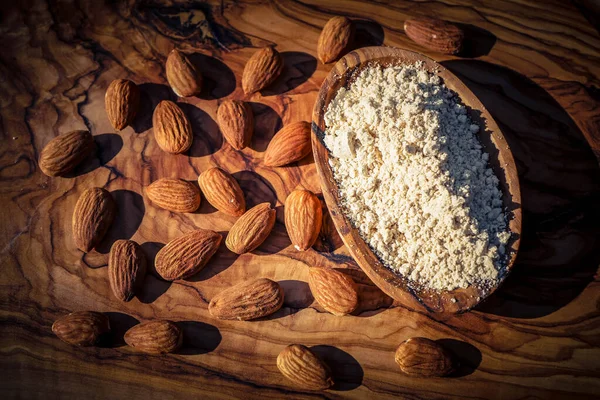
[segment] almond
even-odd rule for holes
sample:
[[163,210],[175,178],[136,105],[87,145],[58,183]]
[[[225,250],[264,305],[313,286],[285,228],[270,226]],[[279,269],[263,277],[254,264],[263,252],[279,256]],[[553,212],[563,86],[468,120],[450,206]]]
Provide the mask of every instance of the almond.
[[444,54],[458,54],[462,50],[465,36],[464,31],[457,25],[450,22],[432,18],[416,18],[405,21],[404,29],[408,37],[425,48]]
[[60,135],[50,141],[41,152],[39,160],[39,167],[44,174],[51,177],[60,176],[64,175],[71,171],[79,164],[93,153],[95,146],[94,139],[90,132],[82,130],[77,130]]
[[334,315],[341,316],[351,313],[358,307],[358,295],[356,283],[348,276],[336,270],[316,267],[309,267],[309,286],[315,300],[326,310]]
[[250,94],[259,91],[271,84],[280,74],[283,68],[283,60],[279,52],[272,47],[266,47],[255,52],[245,65],[242,78],[242,86],[245,94]]
[[174,48],[169,55],[166,62],[166,77],[169,84],[177,96],[182,97],[194,96],[200,94],[202,86],[202,76],[195,66],[184,53]]
[[252,111],[248,103],[242,101],[232,100],[225,100],[219,107],[217,111],[217,121],[224,138],[231,146],[237,150],[242,150],[250,144],[254,129],[254,120]]
[[178,326],[173,322],[164,320],[152,321],[142,323],[131,328],[125,333],[124,338],[125,342],[131,347],[141,352],[152,354],[162,354],[174,352],[181,346],[183,338],[182,332]]
[[72,221],[72,229],[75,243],[77,248],[85,252],[89,252],[102,240],[109,228],[113,220],[116,213],[116,205],[111,195],[107,190],[95,187],[88,189],[82,193],[75,206]]
[[294,190],[287,198],[285,204],[285,226],[291,241],[295,249],[300,251],[304,251],[308,249],[314,244],[318,237],[321,229],[322,219],[322,209],[321,202],[315,194],[307,190]]
[[229,288],[220,293],[211,300],[208,307],[210,314],[214,317],[225,320],[250,320],[260,318],[274,313],[280,309],[283,303],[284,296],[283,291],[278,283],[265,278],[261,278],[247,282],[244,282]]
[[157,206],[170,211],[185,213],[197,211],[201,203],[201,195],[199,189],[193,184],[187,181],[179,179],[162,178],[149,185],[146,189],[146,195]]
[[171,241],[157,253],[155,260],[155,268],[159,275],[165,280],[170,281],[189,278],[197,273],[203,268],[218,249],[222,239],[221,235],[213,231],[200,229],[184,235]]
[[140,288],[145,277],[147,265],[146,258],[141,248],[136,242],[129,240],[116,240],[110,250],[108,262],[108,272],[110,284],[115,297],[122,301],[126,302],[131,300]]
[[303,121],[288,124],[275,134],[268,146],[265,153],[264,164],[270,167],[276,167],[283,166],[302,159],[311,153],[311,126],[309,122]]
[[168,100],[163,100],[157,106],[153,114],[153,123],[154,135],[158,145],[163,150],[170,153],[175,154],[183,153],[191,147],[193,139],[192,127],[187,117],[177,104]]
[[332,62],[341,57],[349,48],[353,32],[353,28],[351,22],[347,17],[337,16],[329,20],[324,27],[320,35],[318,42],[317,52],[319,60],[324,64]]
[[198,183],[208,202],[218,210],[233,216],[241,216],[245,211],[245,200],[243,192],[238,183],[232,175],[219,168],[215,167],[207,170],[200,175],[198,179]]
[[407,340],[398,347],[395,353],[395,360],[405,374],[417,376],[444,376],[453,371],[453,363],[452,356],[449,352],[436,342],[426,338],[420,337],[415,337]]
[[110,331],[110,326],[108,317],[102,313],[87,311],[77,311],[64,316],[55,321],[52,327],[52,332],[60,339],[64,342],[72,345],[83,346],[92,346],[98,343],[101,338]]
[[105,94],[105,106],[108,118],[111,124],[115,130],[120,131],[133,122],[139,107],[140,97],[140,92],[138,86],[132,81],[124,79],[118,79],[111,82]]
[[329,388],[334,384],[329,367],[313,352],[305,346],[297,344],[291,344],[281,351],[277,358],[277,367],[284,376],[301,388],[311,390],[324,390]]
[[276,216],[276,212],[269,203],[261,203],[249,210],[239,218],[229,231],[226,240],[226,245],[229,250],[240,255],[254,250],[264,242],[270,233],[275,223]]

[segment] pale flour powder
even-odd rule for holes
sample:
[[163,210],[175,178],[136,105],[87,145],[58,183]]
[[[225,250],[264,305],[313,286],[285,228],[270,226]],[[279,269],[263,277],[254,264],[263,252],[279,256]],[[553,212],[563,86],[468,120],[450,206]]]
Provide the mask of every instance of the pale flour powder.
[[412,65],[384,67],[370,66],[359,74],[348,89],[341,88],[329,106],[325,116],[326,129],[324,141],[331,153],[330,162],[339,188],[343,211],[385,265],[411,280],[411,284],[441,290],[450,290],[475,284],[484,287],[495,281],[503,271],[505,248],[510,236],[507,226],[498,179],[488,165],[488,154],[484,152],[476,136],[480,126],[472,123],[456,94],[447,88],[436,74],[425,71],[421,63]]

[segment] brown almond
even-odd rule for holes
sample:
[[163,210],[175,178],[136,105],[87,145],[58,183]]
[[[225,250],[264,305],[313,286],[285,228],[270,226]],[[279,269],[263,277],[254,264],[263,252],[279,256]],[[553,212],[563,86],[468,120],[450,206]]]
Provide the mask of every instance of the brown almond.
[[168,100],[163,100],[157,106],[153,114],[153,125],[154,135],[158,145],[164,151],[174,154],[179,154],[185,152],[191,147],[193,139],[192,127],[187,117],[177,104]]
[[334,383],[330,369],[318,356],[304,345],[292,344],[281,351],[277,358],[277,366],[281,373],[299,387],[303,389],[314,390],[324,390],[330,388]]
[[333,269],[314,267],[309,267],[309,286],[315,300],[326,310],[334,315],[341,316],[351,313],[358,307],[358,293],[356,284],[353,279],[343,273]]
[[243,282],[227,289],[217,295],[210,301],[208,309],[211,315],[219,319],[228,320],[251,320],[263,317],[272,314],[280,309],[283,303],[284,296],[283,291],[278,283],[265,278],[261,278],[247,282]]
[[324,64],[332,62],[341,57],[349,48],[353,34],[353,29],[351,21],[348,18],[340,16],[336,16],[329,20],[324,27],[320,35],[318,42],[317,52],[319,60]]
[[220,168],[214,167],[205,171],[199,176],[198,181],[200,187],[207,201],[218,210],[232,216],[241,216],[245,211],[245,200],[243,192],[238,183],[232,175]]
[[255,52],[245,65],[242,78],[242,86],[245,94],[250,94],[259,91],[271,84],[280,74],[283,68],[283,59],[277,50],[269,46]]
[[108,317],[102,313],[89,311],[77,311],[64,316],[55,321],[52,327],[52,332],[60,339],[64,342],[72,345],[81,346],[92,346],[98,343],[102,336],[110,331],[110,325]]
[[231,100],[225,100],[219,107],[217,111],[217,121],[224,138],[231,146],[237,150],[242,150],[250,144],[254,129],[254,119],[252,111],[249,104],[243,101]]
[[120,300],[126,302],[131,300],[140,288],[146,275],[147,264],[145,255],[140,247],[136,242],[129,240],[117,240],[111,247],[108,262],[108,272],[110,284],[115,297]]
[[146,189],[146,194],[151,201],[157,206],[170,211],[185,213],[197,211],[201,203],[201,194],[197,187],[193,184],[187,181],[179,179],[162,178],[149,185]]
[[423,17],[425,18],[416,18],[405,21],[404,29],[408,37],[418,44],[428,49],[444,54],[449,54],[456,55],[462,50],[465,36],[464,31],[457,25],[453,23],[438,19]]
[[105,107],[109,121],[115,130],[120,131],[132,123],[138,111],[140,99],[140,92],[138,86],[132,81],[124,79],[117,79],[112,81],[107,90],[105,96]]
[[314,244],[318,237],[321,229],[322,219],[322,209],[321,202],[315,194],[307,190],[294,190],[286,199],[284,212],[285,214],[285,226],[291,241],[295,249],[300,251],[304,251],[308,249]]
[[91,155],[95,148],[95,143],[93,137],[90,132],[83,130],[78,130],[69,132],[56,137],[49,142],[41,152],[39,160],[39,167],[44,174],[51,177],[62,176],[73,170],[79,164]]
[[165,320],[159,321],[151,321],[142,323],[134,326],[127,331],[124,336],[125,342],[131,347],[141,352],[152,354],[163,354],[175,352],[181,346],[183,338],[182,332],[178,326],[173,322]]
[[194,96],[200,94],[202,86],[202,76],[195,66],[186,55],[177,49],[173,49],[169,55],[166,62],[166,77],[169,84],[177,96],[182,97]]
[[85,252],[89,252],[102,240],[109,228],[113,220],[116,213],[116,205],[111,195],[107,190],[95,187],[88,189],[82,193],[75,206],[72,221],[72,229],[75,243],[77,248]]
[[288,125],[279,130],[272,139],[267,148],[265,153],[264,162],[265,166],[274,167],[283,166],[302,159],[311,153],[311,126],[309,122],[303,121],[299,121]]
[[165,280],[170,281],[189,278],[197,273],[203,268],[218,249],[222,239],[222,236],[216,232],[209,230],[199,229],[182,236],[171,241],[157,253],[155,260],[155,268],[158,274]]
[[276,212],[269,203],[261,203],[252,208],[240,217],[232,227],[229,232],[226,239],[226,245],[229,250],[240,255],[254,250],[264,242],[270,233],[275,223],[276,217]]
[[407,340],[398,347],[395,353],[395,360],[405,374],[416,376],[444,376],[453,371],[453,362],[451,353],[434,341],[421,337],[415,337]]

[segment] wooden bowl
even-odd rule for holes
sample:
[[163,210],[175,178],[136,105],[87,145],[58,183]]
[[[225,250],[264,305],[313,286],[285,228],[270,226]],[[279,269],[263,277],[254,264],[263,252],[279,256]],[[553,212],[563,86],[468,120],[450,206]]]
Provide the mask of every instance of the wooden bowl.
[[[445,68],[430,58],[414,52],[388,47],[367,47],[351,52],[337,62],[322,85],[314,108],[312,122],[312,143],[315,162],[320,179],[324,197],[335,225],[345,244],[358,264],[374,283],[387,294],[402,304],[412,308],[437,312],[457,313],[469,310],[494,291],[504,279],[513,266],[519,245],[521,228],[521,199],[516,166],[510,149],[502,133],[493,118],[478,99],[458,78]],[[428,71],[436,70],[448,88],[456,92],[467,107],[469,115],[473,121],[481,126],[479,139],[486,152],[490,154],[490,165],[500,181],[504,205],[509,221],[509,226],[512,236],[506,247],[508,256],[506,271],[499,279],[496,286],[483,289],[473,285],[450,291],[438,291],[431,289],[416,289],[410,286],[406,278],[393,272],[384,266],[341,211],[338,190],[329,162],[329,152],[323,142],[325,127],[324,116],[329,104],[340,87],[348,87],[358,71],[373,63],[385,66],[416,62],[421,60]]]

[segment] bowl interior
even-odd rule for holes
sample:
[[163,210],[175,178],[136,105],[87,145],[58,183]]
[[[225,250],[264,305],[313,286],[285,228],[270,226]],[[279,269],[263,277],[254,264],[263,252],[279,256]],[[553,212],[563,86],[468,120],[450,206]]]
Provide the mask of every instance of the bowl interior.
[[[389,47],[367,47],[349,53],[337,62],[322,85],[313,111],[312,132],[312,141],[314,157],[321,183],[324,197],[335,225],[341,237],[358,264],[376,285],[395,300],[407,306],[431,311],[456,313],[470,309],[494,291],[504,279],[513,266],[519,246],[521,229],[521,199],[516,167],[509,146],[493,118],[477,98],[455,75],[433,60],[418,53]],[[358,72],[370,65],[375,64],[386,66],[404,64],[411,64],[421,60],[428,71],[434,71],[440,76],[447,87],[457,93],[465,106],[471,119],[480,125],[479,139],[486,152],[490,155],[489,164],[500,181],[504,206],[507,213],[511,238],[506,248],[507,254],[507,263],[505,271],[500,277],[496,286],[483,288],[474,285],[450,291],[439,291],[423,288],[412,287],[406,278],[393,272],[384,266],[341,211],[339,193],[329,162],[329,151],[323,143],[325,128],[324,115],[330,102],[335,96],[340,87],[348,87]]]

